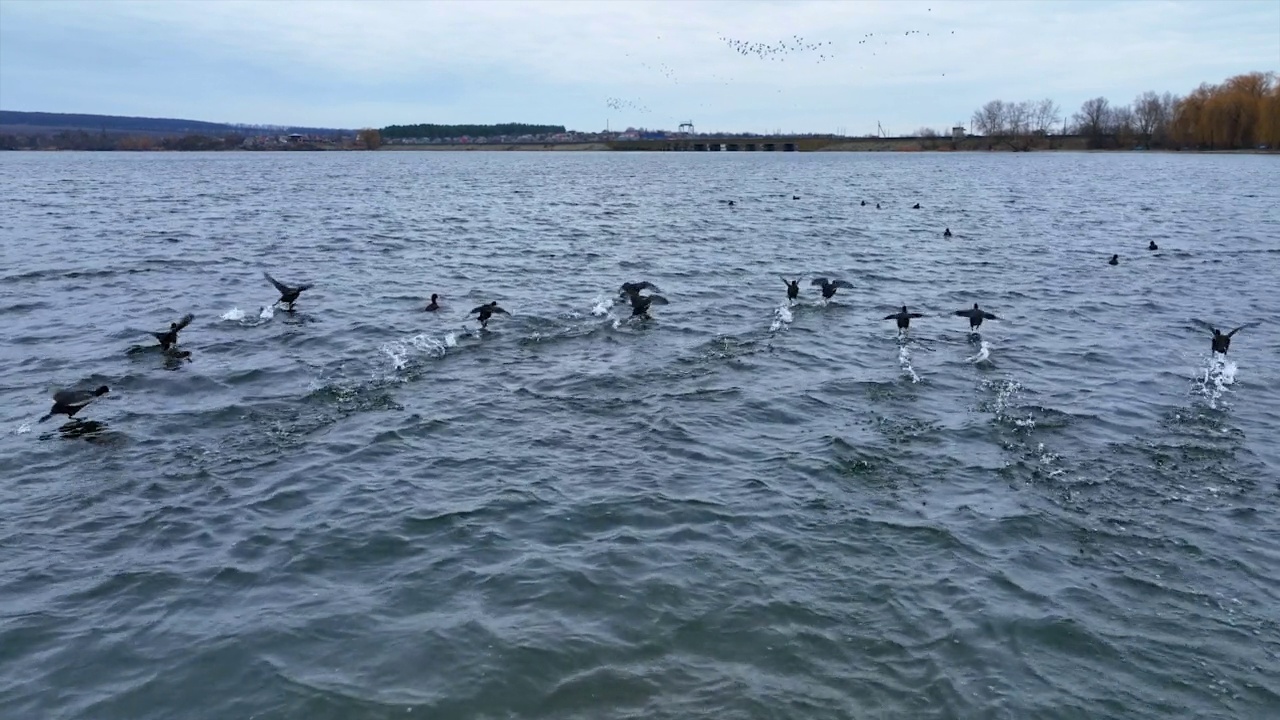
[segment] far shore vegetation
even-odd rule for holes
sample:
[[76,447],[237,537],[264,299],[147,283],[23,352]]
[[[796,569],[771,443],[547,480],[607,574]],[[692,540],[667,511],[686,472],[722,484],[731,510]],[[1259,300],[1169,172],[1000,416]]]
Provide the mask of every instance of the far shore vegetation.
[[564,126],[512,123],[489,125],[395,125],[355,130],[238,125],[162,119],[0,111],[0,150],[197,151],[226,150],[355,150],[400,149],[534,149],[651,150],[704,148],[707,140],[755,149],[753,138],[788,140],[788,149],[921,151],[964,150],[1105,150],[1150,149],[1208,151],[1274,150],[1280,148],[1280,80],[1274,72],[1253,72],[1232,77],[1219,84],[1204,83],[1184,96],[1146,91],[1127,104],[1117,104],[1102,96],[1086,100],[1076,112],[1066,113],[1051,99],[1012,102],[994,99],[976,110],[968,121],[943,129],[925,127],[905,136],[870,134],[863,137],[807,133],[765,135],[727,132],[692,132],[691,126],[675,131],[628,128],[620,131],[584,132],[567,130]]

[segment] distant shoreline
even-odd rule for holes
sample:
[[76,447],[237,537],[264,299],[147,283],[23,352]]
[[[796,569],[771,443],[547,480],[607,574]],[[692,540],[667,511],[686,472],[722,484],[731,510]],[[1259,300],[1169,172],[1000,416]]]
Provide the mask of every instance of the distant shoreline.
[[[1042,138],[1026,147],[1015,147],[1007,141],[972,137],[957,141],[925,138],[788,138],[720,139],[719,144],[699,137],[667,140],[548,143],[490,143],[384,144],[373,152],[668,152],[706,153],[715,152],[787,153],[798,152],[957,153],[1075,152],[1098,153],[1248,154],[1271,155],[1280,154],[1280,149],[1185,149],[1089,148],[1087,137],[1061,136],[1050,142]],[[362,147],[284,146],[279,148],[236,148],[191,150],[160,148],[99,150],[95,149],[31,148],[10,149],[11,152],[100,152],[136,153],[233,152],[256,153],[370,152]],[[719,145],[719,150],[709,150],[709,145]],[[774,149],[762,149],[765,144],[773,145]],[[784,150],[781,145],[794,145]]]

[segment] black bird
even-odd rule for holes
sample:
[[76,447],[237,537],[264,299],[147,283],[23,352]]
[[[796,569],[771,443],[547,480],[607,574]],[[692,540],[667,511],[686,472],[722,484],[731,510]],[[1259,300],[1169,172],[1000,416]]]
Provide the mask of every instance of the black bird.
[[797,195],[793,195],[792,198],[794,200],[799,200],[800,198],[801,197]]
[[733,200],[728,200],[727,202],[728,206],[732,207],[735,206],[735,201]]
[[789,280],[785,277],[781,277],[787,286],[787,296],[789,300],[793,300],[797,299],[800,291],[799,279],[793,281]]
[[1149,242],[1148,249],[1150,251],[1155,251],[1159,249],[1157,244],[1153,240]]
[[470,311],[469,315],[478,313],[478,318],[482,328],[486,328],[488,321],[494,313],[498,313],[510,315],[506,310],[499,307],[497,301],[493,301],[488,304],[477,307]]
[[1114,254],[1108,262],[1108,264],[1114,266],[1119,264],[1118,254]]
[[912,209],[921,209],[921,207],[919,203],[915,203],[917,204],[914,204]]
[[439,310],[441,306],[437,302],[439,296],[433,293],[430,298],[430,304],[423,309],[426,311],[435,311]]
[[903,330],[908,329],[911,319],[923,317],[921,313],[912,313],[908,311],[906,306],[903,306],[900,312],[886,316],[884,320],[894,319],[898,329]]
[[1240,330],[1251,326],[1255,323],[1250,323],[1236,328],[1224,334],[1220,332],[1217,328],[1212,328],[1213,335],[1212,340],[1212,352],[1225,355],[1228,351],[1232,336]]
[[879,203],[876,203],[875,207],[877,208],[875,209],[881,209],[881,207]]
[[167,332],[152,333],[158,340],[162,350],[168,350],[173,346],[177,344],[178,336],[178,332],[188,326],[194,318],[194,314],[188,313],[182,317],[179,321],[171,323]]
[[293,306],[302,291],[312,288],[312,284],[304,284],[297,286],[288,286],[272,278],[268,273],[264,272],[264,277],[272,283],[281,294],[281,298],[273,304],[278,304],[282,302],[287,303],[289,311],[293,311]]
[[60,390],[53,395],[54,404],[50,412],[41,418],[38,422],[43,422],[58,414],[64,414],[71,418],[98,397],[109,393],[109,388],[104,385],[92,391],[84,390]]
[[619,296],[628,295],[633,295],[645,289],[651,290],[655,292],[660,292],[659,288],[647,281],[642,281],[637,283],[627,282],[622,284],[619,291]]
[[944,231],[943,235],[946,239],[952,237],[952,232],[948,229],[950,228],[946,228]]
[[980,327],[985,318],[995,320],[1000,318],[995,315],[980,309],[976,302],[972,309],[955,311],[955,315],[969,318],[971,330]]
[[838,279],[830,281],[826,278],[816,278],[811,281],[811,286],[820,286],[822,289],[822,295],[824,299],[829,299],[835,295],[838,288],[854,289],[854,286],[846,281]]
[[861,206],[864,206],[864,208],[867,204],[868,203],[864,200],[861,201]]
[[641,295],[638,290],[628,294],[632,309],[632,317],[638,317],[649,318],[648,312],[651,304],[665,305],[669,304],[668,300],[659,295]]

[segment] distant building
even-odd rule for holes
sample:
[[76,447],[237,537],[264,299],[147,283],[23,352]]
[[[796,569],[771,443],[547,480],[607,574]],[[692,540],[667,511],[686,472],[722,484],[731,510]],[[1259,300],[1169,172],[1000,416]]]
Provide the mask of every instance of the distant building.
[[965,137],[965,128],[962,126],[954,126],[952,129],[953,140],[963,140]]

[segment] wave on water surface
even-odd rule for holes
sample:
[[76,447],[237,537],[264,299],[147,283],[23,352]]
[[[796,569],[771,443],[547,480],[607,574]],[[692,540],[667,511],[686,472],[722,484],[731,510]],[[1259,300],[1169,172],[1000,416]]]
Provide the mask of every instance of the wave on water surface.
[[[808,717],[1265,718],[1280,702],[1275,667],[1279,505],[1280,360],[1271,324],[1240,332],[1226,357],[1205,361],[1206,330],[1186,320],[1208,306],[1217,322],[1280,317],[1280,207],[1256,188],[1280,186],[1280,166],[1263,156],[1145,153],[419,153],[0,153],[0,250],[10,262],[0,287],[0,428],[0,503],[6,514],[0,538],[0,717],[114,720],[252,717]],[[112,388],[69,422],[36,424],[59,388]],[[178,339],[191,361],[170,363],[146,334],[189,312],[197,318]],[[648,278],[669,302],[636,319],[618,285]],[[971,334],[953,309],[979,303],[1002,319],[996,344]],[[262,273],[317,286],[279,314]],[[894,343],[878,309],[905,305],[924,314]],[[829,304],[808,281],[825,275],[849,281]],[[481,329],[469,309],[495,300],[508,311]],[[1232,289],[1202,282],[1207,257]],[[783,271],[804,289],[788,303]]]

